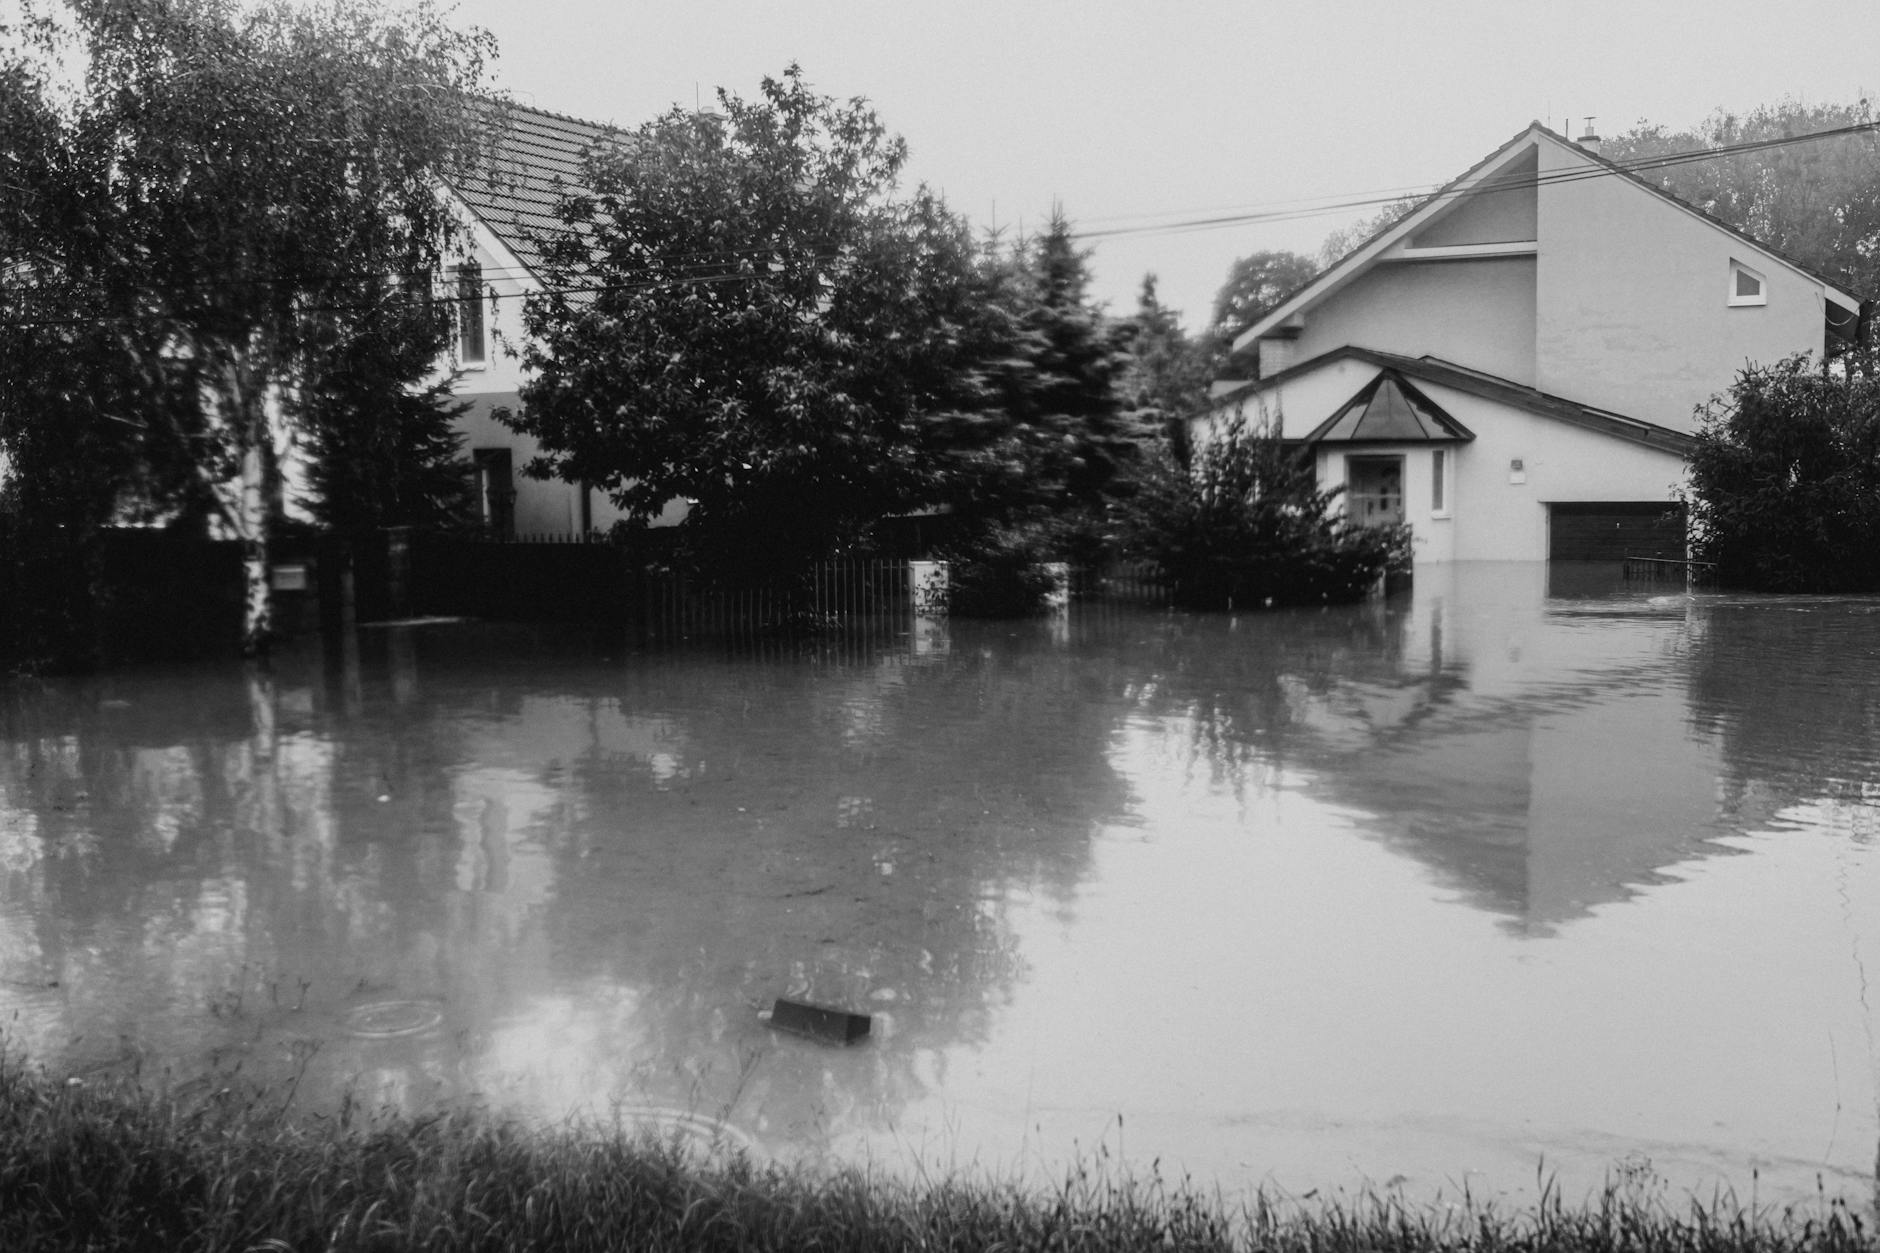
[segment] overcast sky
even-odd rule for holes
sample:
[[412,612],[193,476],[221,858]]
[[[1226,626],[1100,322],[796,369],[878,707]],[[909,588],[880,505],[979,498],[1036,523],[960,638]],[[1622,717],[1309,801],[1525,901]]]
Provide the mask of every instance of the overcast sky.
[[[1719,107],[1742,111],[1786,97],[1848,103],[1880,87],[1880,2],[1580,0],[1542,5],[1515,0],[1288,1],[900,0],[461,0],[456,20],[491,30],[501,47],[496,80],[526,104],[631,128],[677,103],[709,102],[720,85],[748,98],[794,60],[822,93],[869,98],[885,125],[910,143],[909,178],[935,186],[978,225],[1035,226],[1058,200],[1080,229],[1161,225],[1222,211],[1426,188],[1450,179],[1536,118],[1577,134],[1588,114],[1608,136],[1644,120],[1687,126]],[[1326,234],[1357,216],[1346,213],[1204,231],[1159,230],[1095,243],[1095,295],[1126,314],[1145,272],[1158,273],[1162,297],[1198,329],[1233,258],[1268,247],[1314,253]]]

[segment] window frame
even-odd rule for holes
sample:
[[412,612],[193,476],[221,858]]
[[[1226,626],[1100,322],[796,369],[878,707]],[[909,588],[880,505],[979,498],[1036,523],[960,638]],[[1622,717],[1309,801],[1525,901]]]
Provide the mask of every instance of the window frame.
[[[1730,307],[1751,307],[1766,306],[1768,302],[1768,279],[1762,272],[1732,257],[1730,261],[1726,303]],[[1757,290],[1753,295],[1741,295],[1738,290],[1738,275],[1744,275],[1756,282]]]
[[484,369],[488,363],[488,339],[484,306],[484,289],[480,264],[472,258],[453,268],[456,282],[458,364],[466,369]]
[[1453,461],[1450,449],[1443,447],[1431,448],[1431,491],[1430,516],[1439,520],[1453,517],[1453,485],[1452,481]]

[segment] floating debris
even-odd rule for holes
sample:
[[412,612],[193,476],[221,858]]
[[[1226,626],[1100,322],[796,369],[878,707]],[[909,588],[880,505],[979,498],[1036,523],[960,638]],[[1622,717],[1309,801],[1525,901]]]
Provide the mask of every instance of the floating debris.
[[869,1035],[872,1017],[833,1007],[778,998],[768,1017],[769,1026],[824,1042],[842,1045],[850,1044]]
[[442,1010],[436,1003],[416,1000],[388,1000],[359,1006],[347,1012],[344,1019],[347,1032],[355,1036],[370,1039],[394,1038],[419,1034],[437,1027],[443,1020]]

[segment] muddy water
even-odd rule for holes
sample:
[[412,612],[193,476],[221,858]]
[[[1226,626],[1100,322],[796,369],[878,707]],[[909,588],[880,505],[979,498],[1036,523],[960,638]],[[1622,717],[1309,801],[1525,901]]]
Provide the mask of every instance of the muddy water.
[[[1050,1180],[1081,1155],[1150,1163],[1220,1185],[1527,1194],[1543,1172],[1578,1190],[1609,1176],[1678,1191],[1728,1185],[1763,1199],[1871,1192],[1880,1118],[1880,862],[1880,601],[1634,593],[1531,566],[1463,567],[1422,577],[1408,600],[1347,610],[1214,617],[1081,609],[1065,620],[830,641],[815,647],[641,653],[606,638],[456,625],[362,632],[355,648],[289,651],[264,675],[229,666],[0,687],[0,1024],[9,1042],[63,1076],[133,1072],[188,1086],[237,1072],[289,1085],[301,1105],[477,1103],[529,1117],[614,1116],[783,1157],[973,1168]],[[871,1012],[870,1040],[843,1050],[772,1032],[759,1013],[784,994]]]

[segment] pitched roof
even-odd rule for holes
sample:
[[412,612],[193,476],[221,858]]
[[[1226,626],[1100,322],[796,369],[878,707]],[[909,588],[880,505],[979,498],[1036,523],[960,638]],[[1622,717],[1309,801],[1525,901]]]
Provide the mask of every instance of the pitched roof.
[[491,126],[489,157],[483,168],[451,187],[468,208],[538,278],[544,265],[540,242],[567,229],[554,212],[561,196],[582,188],[585,156],[594,146],[629,142],[630,134],[615,128],[509,102],[484,101],[478,105]]
[[1326,421],[1302,439],[1306,443],[1448,442],[1473,440],[1474,434],[1430,400],[1396,370],[1387,368],[1379,373]]
[[[1819,283],[1857,309],[1862,301],[1836,282],[1620,164],[1580,146],[1536,120],[1451,181],[1436,190],[1405,215],[1379,229],[1307,283],[1287,295],[1264,316],[1233,339],[1231,351],[1240,352],[1319,297],[1338,288],[1367,269],[1389,245],[1417,230],[1443,209],[1478,190],[1493,189],[1485,180],[1531,140],[1545,138],[1585,160],[1600,174],[1614,174],[1751,247],[1766,256]],[[1583,172],[1567,171],[1538,175],[1537,183],[1589,176]]]
[[[1209,403],[1212,411],[1339,360],[1355,360],[1429,384],[1449,388],[1581,428],[1679,456],[1688,455],[1696,446],[1696,438],[1686,433],[1546,393],[1509,380],[1434,357],[1417,358],[1346,345],[1224,394]],[[1333,416],[1343,416],[1365,394],[1362,390]],[[1312,440],[1329,424],[1323,423],[1304,439]],[[1460,438],[1474,438],[1457,422],[1456,428],[1465,432]],[[1425,396],[1422,402],[1436,408]]]

